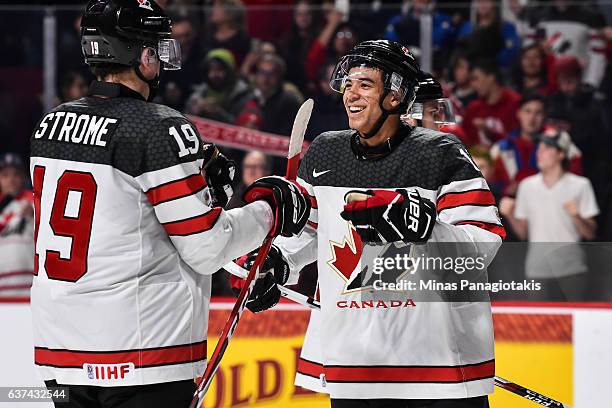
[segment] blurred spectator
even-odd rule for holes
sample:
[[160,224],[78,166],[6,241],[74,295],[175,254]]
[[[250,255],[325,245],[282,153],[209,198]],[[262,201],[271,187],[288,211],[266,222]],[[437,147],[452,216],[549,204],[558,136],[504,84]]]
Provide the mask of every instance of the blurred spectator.
[[397,14],[397,10],[401,7],[402,0],[385,0],[384,2],[380,0],[350,0],[350,19],[360,41],[381,39],[383,37],[388,23],[393,16]]
[[584,239],[589,240],[595,238],[596,226],[595,217],[599,212],[592,186],[588,179],[567,172],[569,164],[568,153],[571,146],[571,141],[567,132],[559,132],[552,136],[543,136],[537,148],[537,164],[540,172],[523,180],[519,185],[516,200],[504,196],[500,204],[500,212],[509,222],[516,235],[531,242],[526,261],[526,278],[543,279],[545,300],[583,300],[587,281],[582,274],[588,271],[584,253],[578,245],[569,244]]
[[488,145],[503,138],[507,133],[516,128],[518,124],[516,114],[520,100],[520,95],[510,89],[503,86],[499,69],[493,61],[481,60],[473,64],[470,71],[471,85],[478,95],[478,99],[474,100],[466,107],[462,125],[466,133],[466,138],[463,142],[469,147],[475,144],[481,144]]
[[404,0],[402,8],[400,13],[391,18],[388,22],[385,35],[385,39],[399,42],[413,50],[415,48],[420,48],[420,20],[423,14],[427,13],[431,13],[432,21],[432,44],[434,55],[439,54],[447,56],[449,52],[453,42],[455,34],[455,28],[449,16],[435,9],[434,0]]
[[240,68],[240,75],[252,82],[254,82],[257,65],[262,57],[267,54],[278,54],[276,47],[273,43],[266,41],[261,41],[255,38],[252,42],[252,47],[248,54],[245,57],[241,67]]
[[469,105],[469,103],[476,99],[477,95],[471,85],[470,74],[470,63],[466,54],[461,51],[456,51],[451,59],[452,79],[454,81],[449,84],[450,92],[460,103],[460,111],[456,113],[462,116],[465,108]]
[[305,69],[305,62],[311,46],[319,29],[319,23],[315,12],[309,0],[301,0],[296,2],[294,8],[293,21],[290,31],[280,40],[280,52],[287,64],[291,68],[287,73],[287,80],[293,83],[299,88],[302,93],[307,93],[308,80]]
[[488,147],[483,145],[474,145],[469,150],[470,155],[480,170],[490,189],[495,198],[496,202],[499,203],[502,191],[498,182],[494,178],[494,163]]
[[502,20],[500,12],[499,1],[493,0],[472,0],[473,15],[474,17],[472,21],[465,22],[461,27],[458,34],[458,41],[465,46],[468,53],[472,58],[482,58],[495,59],[500,66],[505,69],[510,68],[517,58],[521,43],[521,40],[513,24]]
[[[593,185],[598,198],[602,199],[609,193],[611,184],[610,165],[611,149],[609,120],[607,116],[610,111],[609,103],[605,100],[601,100],[592,88],[581,83],[582,69],[578,59],[574,57],[559,57],[556,62],[555,69],[559,91],[549,95],[549,117],[560,127],[568,130],[571,134],[574,141],[583,154],[583,172]],[[600,200],[600,207],[604,207]]]
[[181,70],[173,71],[163,71],[160,76],[161,80],[160,84],[162,103],[180,111],[183,111],[185,103],[191,92],[192,85],[202,82],[201,69],[201,63],[203,55],[202,49],[198,40],[197,42],[197,31],[193,22],[187,18],[173,17],[172,37],[179,42],[181,49],[181,57],[182,65]]
[[255,78],[255,94],[262,112],[263,118],[263,122],[261,128],[263,131],[286,136],[290,135],[294,119],[301,102],[297,95],[284,89],[283,84],[286,66],[284,62],[279,56],[272,54],[266,54],[259,61]]
[[259,151],[251,151],[245,155],[242,161],[241,169],[242,175],[241,180],[235,188],[233,196],[226,207],[228,209],[242,207],[244,204],[242,200],[242,196],[245,189],[256,180],[260,178],[271,174],[271,162],[267,155]]
[[[553,127],[545,131],[547,100],[540,94],[534,93],[524,95],[521,100],[517,115],[519,126],[516,130],[509,132],[505,138],[495,143],[491,149],[491,155],[494,161],[494,178],[497,184],[502,188],[505,195],[514,196],[519,182],[526,177],[537,173],[536,149],[541,133],[557,132]],[[581,165],[581,151],[572,143],[567,155],[571,164],[569,170],[576,174],[582,174]]]
[[33,217],[32,192],[25,188],[26,175],[24,166],[21,160],[17,155],[9,153],[0,156],[0,260],[0,297],[28,297],[33,275],[33,256],[34,250],[33,239]]
[[587,6],[567,0],[552,0],[541,11],[537,17],[538,21],[530,35],[533,41],[545,41],[547,45],[556,55],[565,56],[573,56],[579,59],[586,69],[583,73],[582,81],[594,87],[598,87],[604,75],[606,62],[605,53],[605,42],[601,30],[605,24],[604,17],[591,6]]
[[186,112],[192,114],[227,123],[236,124],[239,118],[243,120],[243,115],[252,114],[259,116],[258,106],[254,100],[254,95],[249,85],[244,80],[237,78],[234,56],[226,49],[216,49],[208,52],[203,62],[203,75],[206,81],[194,87],[194,91],[187,102]]
[[329,84],[329,82],[335,68],[335,63],[329,63],[321,68],[317,85],[317,92],[314,98],[315,103],[306,135],[307,139],[312,140],[321,133],[332,130],[344,129],[348,129],[348,119],[342,99],[342,95],[332,90]]
[[63,103],[75,100],[77,100],[86,96],[88,88],[86,81],[82,74],[72,71],[68,71],[63,77],[60,84],[59,94],[60,103]]
[[326,14],[326,24],[321,31],[319,35],[312,45],[308,53],[305,66],[307,78],[311,81],[316,82],[320,67],[330,61],[336,62],[338,58],[349,52],[358,42],[356,31],[347,23],[342,23],[345,16],[341,11],[331,7]]
[[214,0],[211,11],[210,20],[211,28],[206,43],[209,49],[223,48],[231,51],[234,56],[237,68],[241,66],[244,59],[251,48],[251,40],[246,31],[246,11],[243,4],[240,0]]
[[513,88],[520,93],[538,92],[544,95],[548,95],[556,89],[556,79],[554,73],[554,56],[547,54],[543,47],[538,44],[533,44],[523,48],[516,68],[514,74]]

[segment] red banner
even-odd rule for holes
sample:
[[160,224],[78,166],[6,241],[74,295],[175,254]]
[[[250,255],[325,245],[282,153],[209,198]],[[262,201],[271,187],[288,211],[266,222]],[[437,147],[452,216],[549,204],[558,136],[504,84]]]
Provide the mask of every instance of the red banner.
[[[189,118],[196,127],[199,133],[204,140],[208,142],[212,142],[218,145],[248,151],[257,150],[270,155],[286,157],[289,145],[290,138],[286,136],[282,136],[251,129],[228,124],[195,116],[189,116]],[[304,141],[302,155],[307,149],[310,142]]]

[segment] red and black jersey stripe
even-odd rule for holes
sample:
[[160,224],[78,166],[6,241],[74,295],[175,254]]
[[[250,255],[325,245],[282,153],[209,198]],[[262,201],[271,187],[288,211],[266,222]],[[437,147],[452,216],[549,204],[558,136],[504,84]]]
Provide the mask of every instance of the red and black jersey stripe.
[[504,226],[502,225],[491,223],[480,221],[465,220],[456,223],[455,225],[473,225],[477,227],[481,228],[498,235],[503,239],[507,238],[506,237],[506,232]]
[[84,364],[112,364],[133,363],[136,368],[153,367],[188,363],[206,360],[207,344],[205,340],[200,342],[190,344],[143,349],[138,349],[115,351],[80,351],[61,349],[52,349],[41,347],[35,347],[35,364],[41,366],[47,366],[61,368],[82,368]]
[[196,193],[202,190],[206,185],[204,177],[198,173],[181,179],[162,184],[150,189],[145,193],[148,199],[154,206],[162,203],[182,198]]
[[162,225],[169,236],[185,236],[199,233],[207,231],[213,228],[222,211],[222,208],[216,207],[204,214],[177,221],[163,223]]
[[[491,378],[495,375],[495,360],[490,360],[485,362],[453,366],[351,366],[329,365],[323,366],[326,382],[345,383],[460,383]],[[299,362],[298,371],[306,375],[315,376],[321,367],[316,363],[305,360]]]
[[487,189],[475,189],[471,190],[458,192],[451,192],[444,194],[438,198],[436,206],[438,212],[448,209],[466,205],[481,206],[497,205],[495,199],[491,192]]

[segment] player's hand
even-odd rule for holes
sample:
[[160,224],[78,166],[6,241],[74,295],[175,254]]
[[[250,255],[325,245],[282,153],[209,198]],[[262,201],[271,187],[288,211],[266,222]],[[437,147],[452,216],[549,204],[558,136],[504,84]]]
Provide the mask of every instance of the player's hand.
[[214,144],[204,145],[205,158],[204,165],[204,174],[207,184],[208,193],[210,197],[210,201],[209,205],[213,207],[216,206],[225,207],[231,199],[233,195],[233,185],[235,174],[235,162],[229,159],[218,150]]
[[275,216],[274,224],[270,232],[269,236],[274,237],[280,235],[288,237],[298,235],[304,227],[308,219],[310,213],[311,205],[310,199],[306,196],[306,191],[297,183],[278,176],[267,176],[259,179],[246,188],[242,199],[248,204],[257,200],[265,200],[270,204]]
[[[261,269],[261,277],[257,279],[252,292],[247,301],[246,306],[251,312],[256,313],[261,312],[270,308],[277,304],[280,299],[281,294],[277,286],[278,284],[282,285],[286,283],[289,277],[289,265],[278,248],[272,245]],[[250,270],[257,256],[257,252],[253,252],[237,262],[245,268]],[[231,282],[232,290],[237,297],[245,281],[236,277],[232,276]]]
[[413,242],[418,243],[427,241],[432,233],[436,218],[436,210],[434,204],[429,200],[420,196],[416,189],[408,191],[404,189],[399,189],[394,191],[382,190],[352,191],[345,196],[346,203],[341,216],[346,220],[352,222],[364,243],[375,244],[383,244],[391,242]]

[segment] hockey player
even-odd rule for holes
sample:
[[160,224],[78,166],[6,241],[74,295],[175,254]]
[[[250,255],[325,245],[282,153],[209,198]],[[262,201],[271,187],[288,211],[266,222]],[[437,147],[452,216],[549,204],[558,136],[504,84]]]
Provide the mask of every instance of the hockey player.
[[[301,162],[298,182],[307,188],[313,205],[307,227],[299,237],[276,239],[276,248],[266,261],[272,271],[290,270],[290,278],[284,284],[295,283],[297,272],[315,259],[318,263],[321,305],[319,340],[321,364],[302,360],[298,369],[303,376],[318,378],[330,394],[332,407],[375,407],[482,408],[488,406],[487,394],[492,393],[494,370],[493,333],[490,305],[485,302],[421,302],[412,307],[390,307],[384,302],[360,302],[365,289],[355,277],[361,273],[363,247],[391,243],[410,246],[441,242],[458,242],[489,261],[493,258],[505,234],[492,196],[485,181],[460,142],[448,134],[402,124],[399,114],[407,111],[414,100],[419,69],[413,57],[405,47],[390,41],[365,41],[339,61],[329,85],[342,94],[351,129],[324,133],[316,138]],[[260,311],[274,303],[270,290],[260,290],[251,296],[251,310]],[[364,201],[345,201],[346,194],[357,191],[368,198]],[[274,278],[285,276],[278,272]]]
[[266,236],[299,234],[307,220],[311,203],[298,186],[280,177],[263,177],[246,189],[244,208],[227,211],[204,204],[204,188],[208,185],[219,202],[229,199],[218,192],[230,192],[231,166],[213,145],[203,143],[194,126],[181,113],[151,102],[159,80],[160,69],[180,69],[180,49],[171,36],[171,21],[152,0],[91,0],[82,19],[81,43],[85,59],[98,79],[92,83],[88,97],[56,107],[42,119],[31,137],[31,174],[33,182],[35,210],[35,276],[31,293],[35,349],[34,360],[48,386],[65,385],[69,387],[69,407],[188,407],[195,389],[194,378],[205,370],[210,275],[227,262],[258,247]]
[[434,130],[439,130],[442,126],[455,123],[455,118],[450,100],[444,97],[442,86],[431,74],[425,72],[421,72],[419,78],[418,88],[415,99],[407,116],[409,124]]

